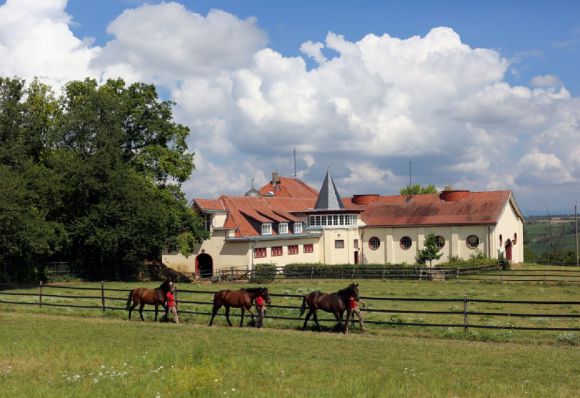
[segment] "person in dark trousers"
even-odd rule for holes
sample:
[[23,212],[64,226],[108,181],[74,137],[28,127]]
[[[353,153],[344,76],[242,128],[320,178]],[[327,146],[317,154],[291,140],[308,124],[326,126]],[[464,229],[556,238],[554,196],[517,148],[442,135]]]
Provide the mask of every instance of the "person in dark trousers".
[[260,329],[263,325],[263,320],[265,312],[265,301],[263,297],[262,296],[258,296],[255,301],[256,308],[257,314],[256,327]]

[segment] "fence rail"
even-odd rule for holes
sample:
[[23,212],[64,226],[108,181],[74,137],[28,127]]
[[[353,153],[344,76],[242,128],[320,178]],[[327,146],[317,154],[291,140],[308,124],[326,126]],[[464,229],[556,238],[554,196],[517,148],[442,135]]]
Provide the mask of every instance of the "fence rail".
[[[462,303],[462,309],[442,310],[387,308],[367,308],[361,310],[369,314],[403,314],[444,315],[462,317],[462,322],[425,322],[376,319],[365,319],[365,323],[390,327],[401,326],[444,328],[487,329],[546,331],[580,331],[580,327],[576,321],[580,316],[580,301],[506,300],[462,297],[464,298],[433,298],[361,296],[367,302],[382,303]],[[0,304],[15,305],[25,305],[43,307],[60,307],[80,309],[97,309],[103,311],[126,311],[127,308],[106,304],[117,301],[125,302],[127,298],[107,294],[107,292],[129,293],[131,289],[106,288],[103,281],[100,287],[87,287],[45,284],[38,284],[36,292],[25,292],[0,290]],[[567,327],[550,325],[535,326],[525,325],[494,325],[479,323],[471,323],[474,317],[544,318],[574,321],[572,325]],[[520,311],[484,311],[469,307],[483,303],[491,304],[535,306],[579,306],[575,309],[570,308],[569,312],[561,313],[552,312],[546,313],[536,313],[528,310]],[[269,306],[268,319],[304,322],[303,318],[284,313],[276,313],[276,310],[287,311],[299,311],[303,295],[275,293],[270,296],[275,299],[294,300],[295,305],[273,304]],[[181,305],[212,306],[211,296],[216,292],[200,290],[179,289],[176,300]],[[99,291],[101,295],[77,295],[67,292],[60,294],[46,293],[45,289],[69,289],[75,291]],[[198,309],[180,309],[179,313],[203,316],[210,316],[211,312]],[[45,301],[48,299],[74,300],[73,303],[61,303]],[[78,300],[99,300],[99,304],[86,305]],[[26,298],[35,297],[34,301],[20,301],[13,299],[19,296]],[[332,318],[319,318],[320,322],[337,322]],[[209,300],[195,299],[204,294]],[[183,295],[189,295],[188,299],[183,299]],[[154,312],[151,308],[144,312]],[[232,313],[232,318],[240,315]],[[225,316],[220,312],[219,316]]]

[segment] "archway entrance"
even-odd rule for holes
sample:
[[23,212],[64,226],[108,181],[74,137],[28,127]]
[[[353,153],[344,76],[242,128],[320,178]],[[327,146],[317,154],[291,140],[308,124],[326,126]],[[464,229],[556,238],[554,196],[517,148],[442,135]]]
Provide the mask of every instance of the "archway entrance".
[[510,239],[508,239],[505,244],[505,248],[506,260],[511,261],[512,261],[512,243]]
[[196,258],[196,276],[203,278],[209,278],[213,276],[213,260],[211,256],[205,253],[200,253]]

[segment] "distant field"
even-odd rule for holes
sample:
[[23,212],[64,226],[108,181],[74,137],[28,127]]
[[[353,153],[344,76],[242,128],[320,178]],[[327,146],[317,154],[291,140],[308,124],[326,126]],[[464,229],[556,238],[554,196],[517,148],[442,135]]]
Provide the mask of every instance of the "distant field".
[[[550,245],[550,240],[549,223],[545,222],[524,223],[524,234],[528,243],[527,247],[532,250],[535,255],[539,256],[543,253],[549,251]],[[553,242],[560,241],[557,249],[562,252],[571,251],[575,252],[576,248],[575,243],[575,226],[573,221],[568,221],[563,223],[553,223],[551,235]]]
[[194,324],[177,325],[146,322],[129,322],[117,319],[71,317],[20,312],[0,312],[0,395],[7,397],[215,397],[489,397],[576,397],[580,387],[580,348],[571,346],[546,344],[477,342],[408,336],[393,334],[365,336],[264,329],[210,327]]

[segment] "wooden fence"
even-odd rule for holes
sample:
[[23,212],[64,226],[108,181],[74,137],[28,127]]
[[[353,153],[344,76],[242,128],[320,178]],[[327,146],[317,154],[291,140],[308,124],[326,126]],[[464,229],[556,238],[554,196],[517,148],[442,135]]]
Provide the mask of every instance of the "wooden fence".
[[[373,314],[375,319],[365,319],[365,323],[389,327],[406,326],[443,328],[484,329],[525,330],[542,331],[580,331],[580,327],[576,320],[580,318],[580,301],[549,301],[481,299],[465,295],[464,297],[446,298],[373,297],[361,297],[367,302],[376,305],[392,304],[392,308],[380,308],[370,307],[364,311],[368,314]],[[34,288],[35,292],[4,290],[0,287],[0,304],[11,305],[24,305],[42,307],[60,307],[84,309],[93,309],[103,311],[126,311],[125,305],[130,289],[106,288],[103,281],[99,287],[87,287],[41,284]],[[180,289],[176,294],[180,314],[187,314],[210,317],[213,291]],[[304,319],[297,316],[303,296],[295,294],[271,294],[273,304],[268,307],[267,319],[276,320],[297,321],[301,326]],[[442,315],[457,317],[461,320],[454,322],[407,322],[399,320],[376,319],[375,317],[396,316],[401,314]],[[534,318],[543,320],[541,326],[521,325],[512,324],[502,325],[474,321],[473,317],[491,319],[502,318],[517,319]],[[456,308],[448,310],[412,309],[394,308],[401,303],[427,304],[432,303],[451,303]],[[481,310],[476,307],[483,304],[500,304],[499,308],[516,305],[524,306],[524,310],[499,311],[495,310]],[[68,294],[58,293],[59,290],[93,292],[88,294]],[[537,313],[537,306],[545,306],[550,308],[550,312]],[[320,322],[335,322],[335,319],[321,318]],[[562,326],[562,320],[571,321],[569,326]],[[208,307],[206,311],[192,306]],[[275,303],[277,301],[285,302],[289,305]],[[82,300],[90,300],[85,304],[81,304]],[[29,290],[30,286],[20,286]],[[546,320],[554,320],[550,325]],[[123,306],[115,305],[122,301]],[[57,300],[68,302],[53,302]],[[564,307],[569,311],[563,312]],[[219,314],[223,316],[223,309]],[[560,323],[554,325],[558,319]],[[240,315],[230,314],[235,317]]]

